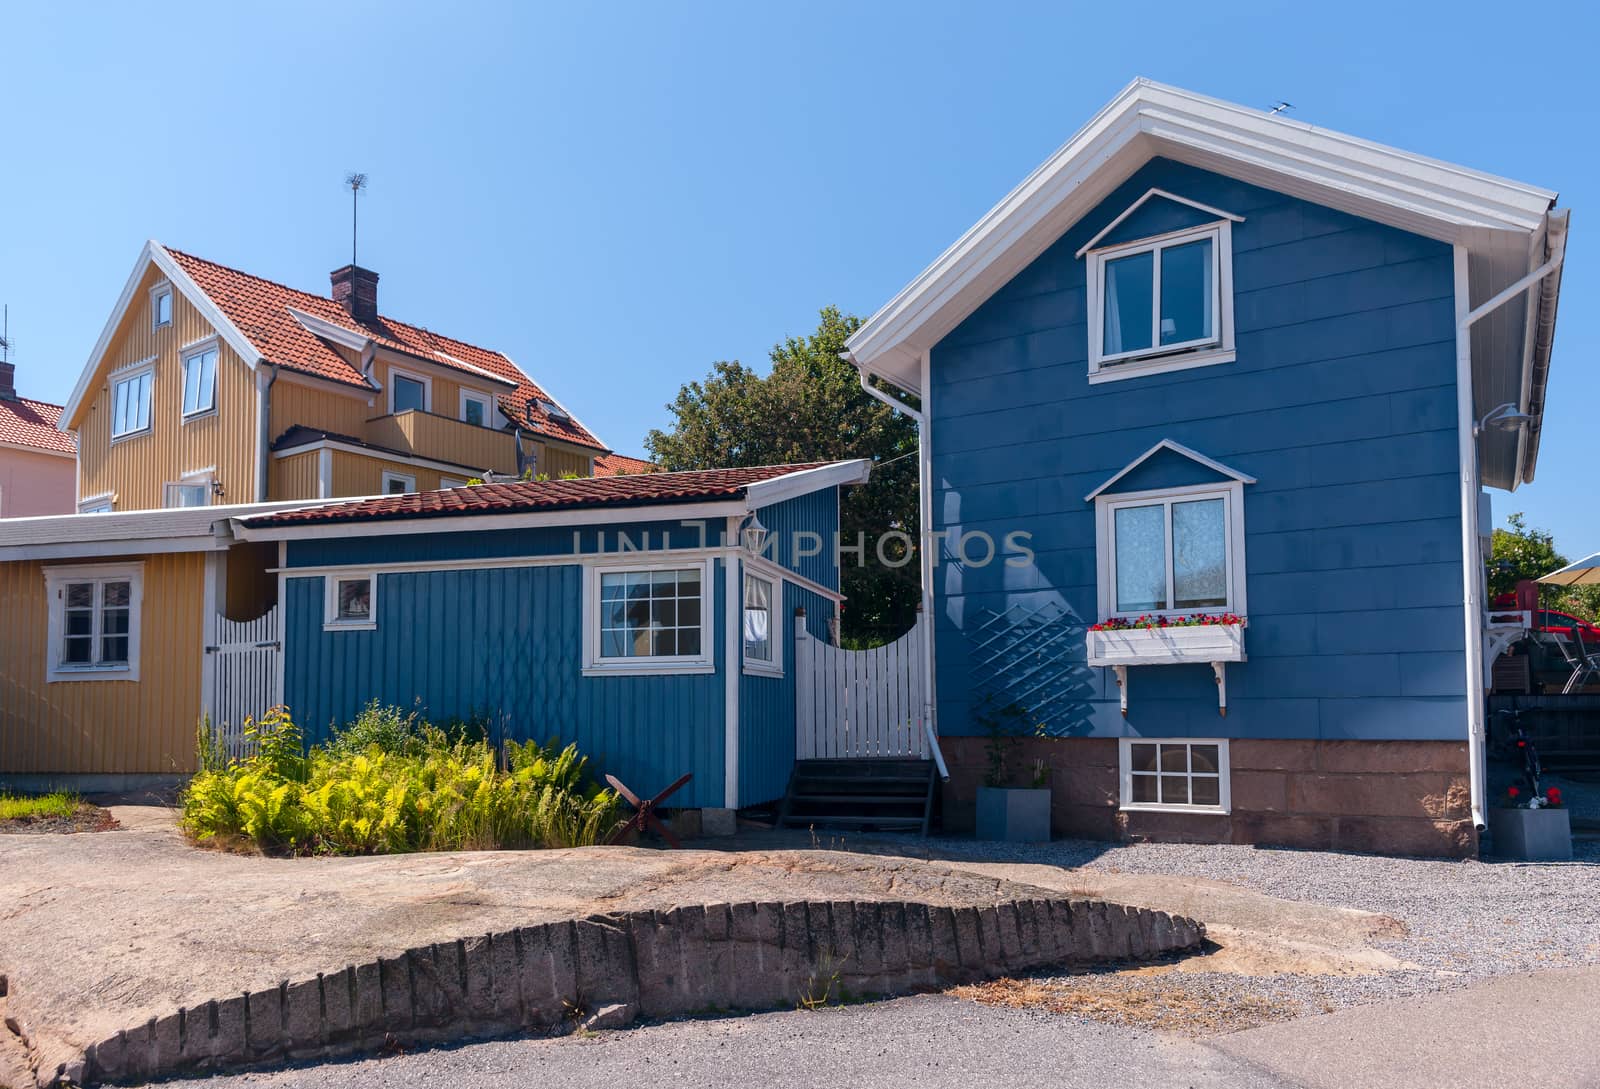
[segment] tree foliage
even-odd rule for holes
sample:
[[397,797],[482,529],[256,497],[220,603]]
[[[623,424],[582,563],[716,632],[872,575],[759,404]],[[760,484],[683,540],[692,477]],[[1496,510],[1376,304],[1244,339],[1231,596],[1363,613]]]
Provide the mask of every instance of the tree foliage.
[[[842,626],[846,642],[881,641],[910,628],[920,596],[916,558],[896,567],[882,564],[875,552],[880,535],[894,529],[918,540],[916,423],[861,391],[856,370],[839,357],[848,337],[861,325],[860,319],[829,306],[821,311],[817,329],[806,336],[789,336],[770,351],[771,370],[766,376],[738,361],[717,361],[704,380],[687,383],[667,407],[675,421],[668,430],[652,430],[644,441],[655,462],[668,471],[866,458],[875,462],[870,482],[847,491],[841,510],[841,534],[847,547],[865,534],[866,548],[862,563],[845,554],[841,588],[847,597]],[[905,554],[898,542],[889,541],[883,551],[895,563]]]
[[[1507,528],[1494,529],[1491,554],[1487,562],[1489,592],[1491,596],[1512,592],[1519,581],[1536,579],[1570,563],[1569,559],[1557,551],[1552,534],[1540,529],[1527,527],[1523,513],[1513,513],[1507,517]],[[1600,618],[1600,586],[1570,587],[1541,586],[1539,600],[1543,607],[1569,612],[1591,621]]]

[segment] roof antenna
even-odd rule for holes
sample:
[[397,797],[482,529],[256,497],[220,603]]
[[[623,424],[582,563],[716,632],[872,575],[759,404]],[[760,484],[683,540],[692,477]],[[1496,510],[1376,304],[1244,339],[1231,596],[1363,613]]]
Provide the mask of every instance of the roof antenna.
[[3,308],[3,328],[0,328],[0,362],[9,362],[9,350],[10,346],[9,333],[9,307],[7,303]]
[[1279,100],[1269,111],[1269,115],[1275,115],[1295,108],[1293,104],[1283,100]]
[[344,183],[352,189],[352,266],[356,266],[357,240],[357,205],[359,192],[367,186],[367,175],[359,172],[348,173]]

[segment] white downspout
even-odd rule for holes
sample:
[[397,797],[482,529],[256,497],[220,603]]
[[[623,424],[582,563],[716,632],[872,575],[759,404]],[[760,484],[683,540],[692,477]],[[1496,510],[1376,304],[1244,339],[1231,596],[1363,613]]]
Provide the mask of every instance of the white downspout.
[[1478,471],[1477,428],[1472,385],[1471,329],[1477,322],[1538,283],[1562,266],[1566,242],[1563,236],[1550,259],[1476,308],[1470,308],[1468,250],[1459,243],[1453,248],[1456,306],[1456,367],[1461,517],[1464,570],[1464,611],[1468,700],[1470,807],[1472,821],[1479,831],[1486,827],[1484,808],[1485,772],[1486,714],[1483,644],[1484,605],[1482,601],[1483,567],[1478,531]]
[[[872,385],[867,371],[858,364],[851,353],[843,352],[841,357],[856,367],[861,387],[868,395],[914,420],[918,428],[918,468],[920,539],[919,559],[923,621],[927,626],[921,646],[923,681],[923,720],[942,779],[948,779],[948,772],[937,743],[936,694],[934,671],[934,646],[935,608],[933,598],[933,582],[935,571],[934,540],[932,533],[933,498],[930,429],[927,413]],[[930,353],[924,351],[920,360],[923,405],[928,404]]]
[[725,521],[724,539],[721,554],[724,565],[724,667],[725,734],[724,743],[725,807],[737,813],[739,806],[740,681],[742,674],[742,563],[738,545],[741,516],[730,516]]

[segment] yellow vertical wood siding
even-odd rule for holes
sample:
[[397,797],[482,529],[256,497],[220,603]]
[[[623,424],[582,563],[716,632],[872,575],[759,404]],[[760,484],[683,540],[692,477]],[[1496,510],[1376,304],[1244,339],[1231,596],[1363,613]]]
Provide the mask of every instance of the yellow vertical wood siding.
[[[216,378],[216,412],[184,422],[182,418],[183,377],[181,356],[183,348],[216,332],[183,295],[174,289],[171,324],[152,330],[150,288],[164,277],[153,264],[138,288],[106,354],[102,368],[91,389],[79,433],[82,496],[114,493],[116,511],[163,507],[165,483],[178,481],[183,474],[213,467],[224,491],[218,502],[256,501],[256,395],[253,371],[219,338]],[[151,430],[115,441],[111,441],[112,389],[111,371],[155,357],[151,399]]]
[[32,561],[0,562],[0,730],[0,774],[168,774],[193,772],[195,732],[201,709],[201,673],[203,661],[204,554],[180,553],[85,561],[59,561],[64,564],[144,561],[139,682],[107,680],[46,682],[48,605],[43,563]]
[[536,474],[554,480],[569,475],[588,477],[592,475],[592,453],[576,448],[550,442],[538,443],[536,469]]
[[291,427],[298,425],[358,438],[365,438],[366,420],[382,413],[375,395],[352,389],[347,393],[331,382],[314,384],[281,375],[269,391],[269,438],[275,440]]
[[368,422],[368,442],[428,459],[447,461],[470,468],[478,475],[487,470],[509,475],[518,471],[514,433],[472,425],[456,419],[426,412],[409,411],[395,415],[381,417]]
[[487,380],[475,381],[469,376],[454,377],[443,365],[433,366],[423,362],[392,361],[380,356],[373,361],[373,378],[382,388],[373,416],[389,414],[389,376],[392,368],[427,378],[432,386],[427,411],[459,420],[461,414],[460,394],[463,387],[488,398],[493,406],[501,393],[509,392],[509,388]]
[[[338,496],[366,496],[382,494],[382,474],[387,470],[413,477],[420,492],[442,488],[441,477],[451,474],[442,474],[437,470],[375,456],[368,456],[335,449],[332,453],[334,494]],[[453,479],[466,479],[468,474],[462,473]]]
[[273,500],[319,498],[319,452],[314,449],[283,458],[273,457],[270,463],[268,497]]

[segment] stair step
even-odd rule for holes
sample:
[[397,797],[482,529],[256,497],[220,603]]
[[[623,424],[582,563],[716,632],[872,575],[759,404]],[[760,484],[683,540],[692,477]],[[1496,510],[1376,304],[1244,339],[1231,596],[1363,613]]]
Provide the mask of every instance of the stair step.
[[924,797],[920,795],[901,794],[897,795],[838,794],[817,794],[796,792],[793,799],[796,804],[805,803],[830,804],[880,804],[903,805],[912,804],[920,806],[924,803]]
[[831,826],[848,825],[855,826],[868,825],[876,827],[920,828],[923,823],[922,817],[886,817],[833,814],[813,816],[791,815],[784,822],[790,826]]

